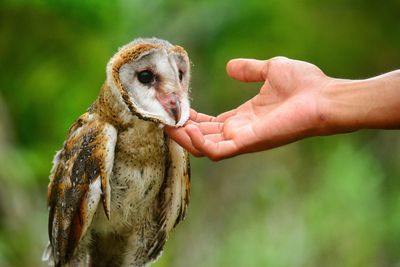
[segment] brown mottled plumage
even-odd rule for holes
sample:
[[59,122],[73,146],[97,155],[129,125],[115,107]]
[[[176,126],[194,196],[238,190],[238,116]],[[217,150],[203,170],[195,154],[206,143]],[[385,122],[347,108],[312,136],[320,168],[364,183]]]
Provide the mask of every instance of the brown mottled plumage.
[[63,147],[55,156],[48,189],[49,221],[48,227],[50,243],[43,259],[60,266],[145,266],[159,256],[169,233],[185,216],[189,195],[189,160],[187,152],[164,134],[163,125],[182,126],[189,117],[188,89],[190,76],[190,66],[186,51],[181,47],[172,45],[164,40],[154,39],[138,39],[121,48],[108,63],[107,78],[96,101],[71,127]]

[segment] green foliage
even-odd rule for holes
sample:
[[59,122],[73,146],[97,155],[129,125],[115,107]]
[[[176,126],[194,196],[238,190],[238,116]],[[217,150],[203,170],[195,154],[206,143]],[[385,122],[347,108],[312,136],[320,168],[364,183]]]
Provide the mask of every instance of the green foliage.
[[[69,126],[93,102],[104,79],[107,60],[121,45],[138,36],[157,36],[185,46],[193,63],[192,106],[203,112],[215,114],[236,106],[254,95],[260,84],[242,84],[231,80],[225,74],[225,63],[235,57],[267,58],[282,55],[312,62],[319,66],[329,75],[344,78],[364,78],[400,67],[400,40],[399,1],[319,1],[315,0],[285,1],[250,0],[246,1],[211,0],[195,1],[156,1],[32,0],[3,0],[0,6],[0,266],[44,266],[40,261],[41,252],[47,241],[46,188],[53,155],[61,146]],[[210,266],[393,266],[400,263],[400,234],[400,139],[398,131],[364,131],[341,136],[314,138],[259,154],[247,155],[217,163],[202,159],[192,159],[192,197],[188,218],[177,229],[167,244],[165,254],[154,266]]]

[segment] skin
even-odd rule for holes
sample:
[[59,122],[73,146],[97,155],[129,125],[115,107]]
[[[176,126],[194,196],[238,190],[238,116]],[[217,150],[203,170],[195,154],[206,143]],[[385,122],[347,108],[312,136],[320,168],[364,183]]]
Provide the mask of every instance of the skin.
[[229,61],[227,65],[227,72],[230,77],[242,82],[263,82],[258,94],[251,99],[234,109],[221,114],[215,117],[191,110],[190,119],[183,127],[177,128],[169,127],[165,128],[166,133],[195,156],[206,156],[212,160],[216,161],[241,154],[265,150],[280,146],[302,139],[313,136],[330,135],[364,129],[400,129],[400,70],[398,70],[365,80],[348,80],[331,78],[326,75],[316,66],[306,62],[280,57],[276,57],[268,60],[236,59]]

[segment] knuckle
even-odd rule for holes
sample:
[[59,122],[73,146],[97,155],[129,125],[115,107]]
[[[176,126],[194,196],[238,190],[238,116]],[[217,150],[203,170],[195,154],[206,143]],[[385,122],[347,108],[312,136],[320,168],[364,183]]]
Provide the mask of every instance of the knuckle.
[[288,63],[289,59],[287,57],[281,56],[276,56],[278,57],[274,57],[269,60],[268,61],[268,65],[271,69],[273,67],[282,65]]
[[286,57],[282,56],[277,56],[265,61],[263,72],[264,77],[267,77],[269,73],[274,73],[277,71],[281,70],[282,68],[283,67],[289,63],[290,63],[290,59]]
[[272,58],[271,57],[271,62],[275,62],[275,63],[288,61],[289,59],[287,57],[281,56],[277,56]]
[[241,74],[242,76],[241,80],[246,81],[244,82],[249,82],[251,80],[249,76],[251,75],[250,69],[251,71],[251,66],[249,62],[247,61],[245,61],[243,65],[243,70]]

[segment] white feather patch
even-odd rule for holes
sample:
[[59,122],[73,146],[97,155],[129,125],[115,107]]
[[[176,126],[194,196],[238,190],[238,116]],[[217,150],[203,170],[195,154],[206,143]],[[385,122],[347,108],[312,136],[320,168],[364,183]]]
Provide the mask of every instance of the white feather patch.
[[106,143],[105,151],[106,150],[105,156],[106,154],[105,161],[106,177],[104,177],[105,181],[105,190],[104,194],[105,200],[105,207],[104,207],[108,217],[110,218],[110,208],[111,196],[110,179],[112,172],[114,161],[114,152],[115,146],[117,139],[117,135],[118,135],[117,131],[113,126],[109,125],[110,126],[105,127],[104,132],[105,130],[105,137],[109,140]]
[[83,237],[86,232],[88,227],[89,227],[93,218],[94,213],[96,212],[101,195],[101,181],[99,175],[89,186],[89,190],[88,190],[86,199],[87,203],[86,202],[87,208],[86,219],[87,223],[84,224],[84,226],[81,237]]

